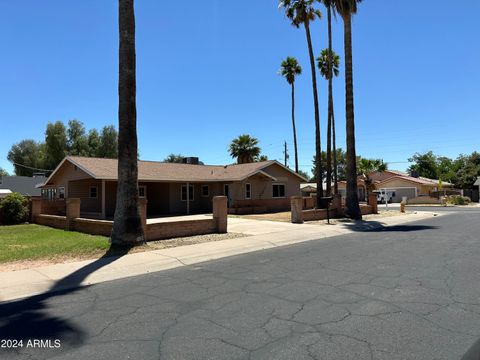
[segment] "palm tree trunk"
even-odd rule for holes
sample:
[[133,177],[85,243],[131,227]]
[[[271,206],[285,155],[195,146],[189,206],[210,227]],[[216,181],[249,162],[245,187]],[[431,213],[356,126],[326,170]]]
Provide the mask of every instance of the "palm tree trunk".
[[332,151],[331,147],[332,137],[332,121],[331,123],[333,105],[332,92],[333,71],[332,70],[332,42],[331,25],[331,6],[327,6],[328,20],[328,37],[329,55],[329,60],[328,99],[328,113],[327,136],[327,158],[326,181],[327,182],[326,189],[327,196],[331,195],[332,169]]
[[316,76],[316,72],[314,56],[310,32],[309,22],[305,20],[304,24],[306,32],[310,63],[311,67],[312,79],[313,95],[314,99],[315,121],[315,133],[316,155],[316,161],[315,165],[316,169],[316,174],[314,174],[316,178],[317,192],[316,203],[318,209],[321,205],[321,198],[323,195],[323,173],[321,165],[321,152],[320,129],[320,119],[318,101],[318,97]]
[[295,114],[295,86],[293,81],[291,90],[292,89],[291,93],[292,103],[292,119],[293,135],[294,143],[295,163],[295,172],[297,173],[299,172],[298,165],[298,158],[297,139],[296,135]]
[[338,171],[337,156],[336,141],[335,120],[333,102],[333,94],[332,96],[332,106],[331,123],[332,127],[333,149],[333,172],[334,190],[334,194],[337,195],[338,193]]
[[346,176],[347,180],[346,193],[346,215],[353,219],[361,219],[362,217],[359,205],[357,186],[356,152],[355,143],[354,101],[353,86],[352,44],[351,23],[351,14],[343,15],[344,25],[345,68],[346,94],[346,143],[347,147],[346,158]]
[[116,206],[111,237],[112,245],[125,245],[129,246],[144,243],[145,239],[138,206],[138,179],[136,117],[136,72],[135,33],[134,0],[119,0],[119,83],[118,87],[119,99],[119,108],[118,112],[119,122],[118,149],[118,180]]

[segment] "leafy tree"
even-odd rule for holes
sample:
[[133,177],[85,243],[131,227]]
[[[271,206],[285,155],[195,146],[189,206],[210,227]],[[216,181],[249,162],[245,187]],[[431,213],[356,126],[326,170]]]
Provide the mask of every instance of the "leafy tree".
[[60,121],[53,123],[48,123],[45,134],[45,166],[49,169],[54,169],[63,159],[67,154],[68,147],[67,143],[67,139],[66,126]]
[[478,176],[480,176],[480,153],[474,152],[470,155],[460,155],[455,162],[455,168],[459,168],[456,173],[455,185],[460,188],[464,189],[472,187]]
[[247,134],[243,134],[232,140],[229,146],[229,152],[232,158],[236,158],[238,164],[249,163],[254,162],[256,158],[260,157],[261,150],[258,144],[258,139],[251,136]]
[[[346,154],[341,147],[336,150],[336,154],[335,161],[332,165],[337,164],[337,169],[338,181],[346,181]],[[327,165],[327,155],[325,151],[322,151],[321,158],[321,162],[322,166],[326,169]],[[315,166],[316,160],[314,155],[313,160],[312,173],[313,174],[312,180],[316,181],[315,174]],[[330,170],[333,174],[334,169]],[[326,180],[324,176],[323,180]]]
[[0,176],[9,176],[9,173],[4,169],[0,167]]
[[28,216],[29,212],[27,199],[19,193],[13,192],[15,193],[8,194],[0,203],[0,210],[1,214],[0,218],[3,224],[10,225],[19,224],[27,221]]
[[91,129],[88,134],[87,138],[88,148],[88,156],[93,157],[100,157],[101,138],[100,137],[98,131],[95,129]]
[[253,160],[256,162],[261,162],[268,161],[268,156],[266,155],[260,155]]
[[315,121],[315,150],[316,158],[318,162],[315,167],[316,172],[315,176],[317,180],[317,194],[316,203],[317,207],[320,207],[323,194],[323,185],[321,180],[323,176],[322,171],[322,166],[320,161],[321,153],[320,128],[320,117],[318,101],[318,96],[316,74],[315,62],[310,30],[310,24],[317,18],[321,18],[321,12],[313,6],[319,1],[317,0],[280,0],[280,7],[284,7],[286,16],[290,20],[292,25],[298,28],[302,25],[305,29],[309,56],[311,70]]
[[45,149],[44,145],[35,141],[36,140],[27,139],[13,145],[8,153],[7,158],[14,166],[14,171],[17,176],[33,176],[33,173],[38,172],[34,169],[44,169],[45,165],[44,161],[45,155],[44,153]]
[[301,176],[305,178],[305,179],[309,179],[309,176],[307,172],[302,170],[299,170],[297,173]]
[[82,156],[88,156],[90,152],[89,149],[88,138],[85,133],[85,128],[82,122],[75,119],[73,119],[68,122],[67,137],[67,151],[69,155]]
[[438,179],[437,158],[431,150],[425,154],[415,153],[412,157],[407,160],[414,163],[407,169],[408,173],[412,176],[419,176],[428,178],[433,179]]
[[163,161],[163,162],[170,163],[183,163],[184,156],[181,154],[176,154],[170,153]]
[[[119,83],[118,87],[119,101],[119,109],[118,113],[119,123],[118,146],[118,179],[116,205],[111,240],[112,245],[131,246],[145,242],[145,236],[139,212],[138,175],[138,151],[136,121],[136,69],[134,0],[119,0],[119,37],[120,41],[119,52]],[[102,146],[104,145],[102,138]]]
[[111,125],[103,127],[100,139],[100,145],[98,153],[98,157],[107,158],[118,158],[118,141],[119,135],[114,126]]
[[371,159],[361,158],[357,163],[357,167],[358,175],[363,175],[365,178],[365,185],[367,192],[367,202],[368,200],[370,191],[374,190],[373,180],[370,178],[370,174],[374,172],[382,172],[386,171],[388,167],[386,163],[384,163],[382,159]]
[[343,20],[344,26],[345,74],[346,104],[346,134],[347,156],[347,176],[346,199],[346,215],[353,219],[361,219],[362,217],[360,209],[357,188],[356,150],[355,141],[354,103],[353,80],[352,51],[352,27],[351,25],[352,15],[357,12],[357,5],[362,0],[333,0],[336,10],[341,16]]
[[286,60],[282,61],[281,66],[280,72],[282,76],[286,78],[287,82],[291,85],[291,109],[292,123],[294,144],[295,162],[295,172],[299,173],[298,160],[298,153],[296,132],[295,119],[295,82],[296,76],[302,74],[302,69],[298,62],[295,58],[291,57],[287,57]]
[[437,169],[438,179],[452,183],[457,184],[457,171],[460,170],[459,164],[460,163],[456,161],[444,156],[438,156],[437,159]]
[[[329,86],[328,95],[328,112],[327,135],[327,165],[326,169],[327,189],[327,194],[331,195],[332,169],[332,136],[333,138],[333,153],[336,154],[335,122],[334,119],[333,94],[333,76],[338,76],[340,63],[340,58],[334,51],[329,48],[322,50],[321,56],[317,58],[317,64],[321,74],[328,82]],[[333,155],[333,171],[334,193],[338,195],[338,185],[336,169],[337,169],[337,165],[335,163],[336,159]],[[326,5],[328,10],[329,22],[329,44],[331,48],[331,7]],[[326,2],[330,5],[330,0]]]

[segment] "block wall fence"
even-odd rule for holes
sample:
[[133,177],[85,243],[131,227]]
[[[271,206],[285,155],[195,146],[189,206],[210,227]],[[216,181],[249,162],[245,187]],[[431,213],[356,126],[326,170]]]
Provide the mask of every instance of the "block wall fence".
[[[147,241],[160,240],[170,238],[227,232],[227,197],[223,196],[213,197],[213,215],[211,219],[187,220],[147,224],[147,219],[146,215],[147,203],[146,199],[139,198],[139,210]],[[114,221],[80,218],[80,199],[76,198],[69,198],[65,200],[66,210],[66,216],[47,214],[42,213],[42,200],[34,198],[32,201],[32,222],[42,225],[94,235],[110,236]]]

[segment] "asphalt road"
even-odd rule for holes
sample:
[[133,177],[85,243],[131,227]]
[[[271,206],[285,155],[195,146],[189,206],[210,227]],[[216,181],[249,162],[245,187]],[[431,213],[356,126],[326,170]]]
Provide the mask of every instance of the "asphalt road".
[[[23,340],[23,348],[11,349],[0,348],[0,359],[171,359],[342,359],[383,359],[387,360],[424,359],[459,359],[480,336],[480,208],[446,215],[381,231],[364,232],[238,256],[188,267],[105,283],[85,288],[0,304],[0,339]],[[32,347],[34,340],[61,340],[60,348],[52,341],[50,349]]]

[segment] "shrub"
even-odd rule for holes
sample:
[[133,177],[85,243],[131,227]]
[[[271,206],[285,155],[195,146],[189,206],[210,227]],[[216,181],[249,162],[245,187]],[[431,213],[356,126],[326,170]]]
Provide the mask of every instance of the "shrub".
[[447,197],[447,202],[448,204],[457,205],[468,205],[471,201],[469,197],[465,197],[460,195],[453,195]]
[[11,225],[16,224],[22,223],[26,221],[29,215],[28,200],[19,193],[11,193],[4,198],[0,203],[0,218],[3,224]]

